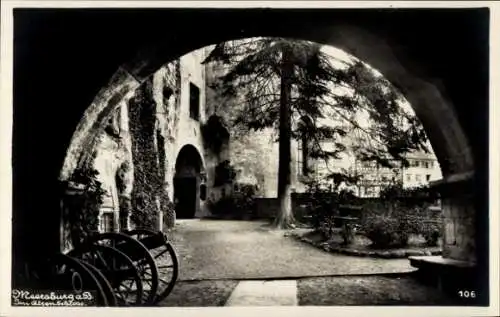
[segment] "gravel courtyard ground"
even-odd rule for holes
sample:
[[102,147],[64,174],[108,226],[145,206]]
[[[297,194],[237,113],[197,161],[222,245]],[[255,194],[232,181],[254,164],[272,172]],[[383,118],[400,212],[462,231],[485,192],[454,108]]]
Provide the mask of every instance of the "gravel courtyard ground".
[[411,273],[415,271],[407,259],[379,259],[349,256],[328,253],[285,236],[280,232],[270,230],[265,222],[210,220],[184,220],[179,222],[169,236],[178,253],[180,265],[179,279],[172,293],[159,306],[224,306],[238,284],[242,281],[252,279],[261,280],[287,279],[296,281],[297,304],[302,306],[323,305],[458,305],[457,299],[448,297],[433,288],[421,284],[414,280]]
[[284,237],[282,232],[271,231],[265,222],[244,221],[206,220],[182,220],[169,236],[179,256],[180,268],[179,281],[194,280],[221,279],[233,280],[295,277],[356,274],[372,274],[406,272],[414,271],[407,259],[379,259],[347,256],[341,255],[333,255],[295,240],[290,237]]

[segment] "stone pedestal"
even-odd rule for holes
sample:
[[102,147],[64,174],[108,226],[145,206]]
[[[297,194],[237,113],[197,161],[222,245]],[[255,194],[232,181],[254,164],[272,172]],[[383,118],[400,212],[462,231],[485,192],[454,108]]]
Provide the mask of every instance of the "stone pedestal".
[[440,192],[443,216],[443,258],[475,263],[477,259],[476,254],[476,226],[475,224],[476,216],[474,204],[474,198],[473,173],[464,173],[462,174],[456,174],[442,180],[433,184],[434,188]]
[[473,176],[472,172],[452,175],[431,185],[440,193],[443,213],[443,256],[413,257],[409,258],[411,265],[419,269],[417,275],[422,281],[431,283],[440,289],[456,296],[461,291],[473,291],[479,294],[474,302],[482,302],[487,300],[487,292],[483,291],[484,286],[479,277],[478,254],[476,224],[478,216],[475,209],[476,195]]

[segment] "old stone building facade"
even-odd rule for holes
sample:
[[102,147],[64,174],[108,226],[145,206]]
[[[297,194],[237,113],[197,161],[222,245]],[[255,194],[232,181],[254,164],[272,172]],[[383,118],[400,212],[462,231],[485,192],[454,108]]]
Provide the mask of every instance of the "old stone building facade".
[[97,177],[105,191],[99,222],[101,231],[115,231],[119,229],[120,212],[129,202],[128,225],[134,218],[134,214],[140,208],[154,210],[158,215],[155,226],[159,229],[173,225],[165,212],[170,201],[174,204],[177,218],[201,217],[208,213],[205,203],[205,192],[210,192],[206,186],[213,186],[213,168],[223,158],[205,149],[201,126],[207,122],[207,114],[205,110],[205,68],[201,63],[205,56],[205,50],[201,49],[190,53],[162,67],[145,83],[139,87],[129,102],[120,104],[103,130],[99,133],[94,152],[93,167],[98,173]]

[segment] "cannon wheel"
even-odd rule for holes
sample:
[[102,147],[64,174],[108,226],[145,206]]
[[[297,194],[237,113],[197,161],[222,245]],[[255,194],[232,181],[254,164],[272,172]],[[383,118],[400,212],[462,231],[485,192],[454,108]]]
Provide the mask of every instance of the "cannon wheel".
[[98,280],[101,285],[108,304],[107,306],[118,306],[118,300],[115,294],[112,286],[102,272],[90,263],[83,261],[80,262],[89,269],[95,276]]
[[115,248],[126,254],[132,261],[139,275],[142,282],[143,292],[142,305],[151,305],[154,303],[158,287],[158,269],[154,259],[148,250],[142,243],[130,236],[122,233],[108,232],[98,234],[91,238],[90,242],[94,244],[103,245]]
[[172,291],[178,278],[179,268],[178,258],[175,250],[165,234],[161,232],[157,232],[147,229],[134,229],[125,233],[140,241],[147,241],[144,239],[156,236],[161,236],[161,244],[155,245],[151,245],[145,244],[145,245],[149,250],[155,260],[158,270],[159,282],[155,304],[166,298]]
[[81,294],[86,291],[94,292],[95,297],[96,295],[95,306],[110,306],[100,281],[82,262],[75,258],[61,253],[49,258],[49,260],[43,265],[47,265],[47,267],[41,266],[36,273],[47,289],[54,289],[68,291],[77,294]]
[[104,276],[111,286],[119,306],[138,306],[142,304],[143,294],[143,290],[142,281],[136,267],[131,259],[124,253],[110,246],[100,245],[88,245],[82,246],[69,252],[68,255],[75,257],[90,264],[98,269]]

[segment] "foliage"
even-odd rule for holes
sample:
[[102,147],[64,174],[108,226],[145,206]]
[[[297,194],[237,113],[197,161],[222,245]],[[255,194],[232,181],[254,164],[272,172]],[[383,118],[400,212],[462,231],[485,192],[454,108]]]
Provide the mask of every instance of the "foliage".
[[408,205],[419,205],[433,203],[439,198],[439,194],[428,185],[422,185],[418,187],[404,188],[401,183],[396,183],[385,187],[381,189],[380,195],[381,199],[389,201],[398,201],[404,203]]
[[348,186],[357,185],[360,180],[362,179],[362,175],[361,174],[353,173],[345,169],[341,169],[340,172],[333,172],[327,175],[325,178],[326,181],[330,180],[333,181],[333,186],[332,190],[336,192],[340,187],[340,186],[344,184]]
[[[238,104],[231,124],[251,130],[261,130],[272,127],[279,131],[280,157],[278,180],[278,192],[280,204],[280,212],[276,218],[280,227],[292,221],[289,186],[290,176],[290,138],[310,142],[310,158],[327,162],[332,158],[338,158],[347,149],[344,138],[349,134],[360,133],[364,135],[359,145],[351,147],[360,160],[375,160],[384,166],[391,166],[394,159],[406,162],[404,153],[417,149],[425,149],[426,136],[417,118],[401,107],[402,96],[386,79],[377,75],[362,62],[337,60],[323,50],[321,45],[312,42],[282,38],[254,38],[217,44],[204,62],[226,67],[214,82],[212,88],[223,97],[218,99],[229,106]],[[358,113],[365,113],[370,118],[370,127],[363,127],[355,120]],[[336,124],[324,124],[324,118],[332,119]],[[328,150],[322,145],[327,141],[334,146]],[[333,175],[334,180],[339,180],[339,175]]]
[[372,241],[374,247],[382,248],[403,246],[407,244],[407,232],[401,231],[400,223],[397,218],[391,217],[384,215],[369,217],[367,221],[363,224],[364,230],[364,235]]
[[69,180],[69,184],[76,185],[79,189],[76,194],[65,197],[65,202],[66,206],[69,210],[69,220],[71,233],[71,239],[74,246],[78,245],[84,241],[94,232],[98,231],[98,223],[100,208],[103,202],[103,197],[105,192],[100,183],[97,179],[98,171],[90,168],[76,169]]
[[[314,228],[322,233],[325,239],[329,239],[333,233],[333,228],[337,226],[339,222],[334,218],[340,215],[340,205],[350,202],[355,197],[349,190],[332,191],[326,189],[316,182],[310,181],[307,188],[307,199],[312,219],[312,224]],[[345,232],[345,239],[346,243],[350,242],[351,236],[349,232]]]
[[163,190],[163,182],[160,175],[158,152],[155,148],[156,103],[153,98],[152,91],[152,83],[149,79],[139,87],[130,101],[129,112],[129,121],[132,144],[132,156],[134,168],[134,184],[132,195],[131,203],[133,210],[131,217],[132,222],[138,227],[151,228],[155,228],[158,221],[159,209],[158,211],[157,197]]
[[[364,235],[372,241],[374,247],[386,248],[387,247],[401,247],[407,245],[410,234],[421,235],[426,239],[427,245],[436,246],[441,233],[440,220],[430,209],[431,203],[415,198],[408,200],[405,196],[403,200],[398,196],[386,196],[378,201],[367,204],[364,208],[362,223],[362,228]],[[413,193],[413,190],[407,191]]]
[[255,206],[255,201],[254,199],[257,188],[252,184],[235,184],[233,191],[230,195],[223,197],[215,202],[211,201],[208,202],[208,207],[213,215],[235,218],[242,218],[253,213]]
[[174,203],[171,201],[166,191],[162,191],[162,193],[160,196],[160,202],[161,210],[163,214],[163,223],[165,228],[170,229],[174,227],[175,223],[176,216],[175,207]]
[[[422,126],[416,117],[400,106],[403,97],[387,80],[376,74],[366,65],[357,60],[346,61],[337,59],[325,52],[319,44],[303,41],[280,38],[256,38],[251,39],[219,43],[213,50],[205,62],[226,66],[226,71],[219,75],[213,86],[223,98],[221,102],[240,103],[233,120],[233,125],[241,125],[249,129],[258,130],[268,127],[278,128],[280,93],[279,80],[282,73],[282,59],[284,50],[290,51],[288,62],[294,65],[292,80],[293,89],[291,103],[292,117],[297,121],[291,135],[297,139],[305,136],[314,143],[311,156],[318,159],[328,159],[337,156],[347,148],[342,139],[348,134],[360,132],[364,143],[352,148],[360,160],[375,160],[385,166],[393,166],[392,159],[405,161],[403,154],[409,151],[420,149],[426,150],[426,137]],[[369,127],[362,127],[357,123],[354,115],[361,112],[366,113],[371,123]],[[325,150],[321,143],[326,140],[335,140],[334,150]],[[321,120],[326,118],[334,119],[338,124],[332,125],[321,124]]]
[[233,197],[234,195],[234,202],[235,208],[241,212],[246,213],[253,213],[255,206],[255,202],[254,198],[257,191],[256,185],[251,184],[236,184],[234,188]]
[[230,183],[235,179],[236,175],[236,170],[231,164],[229,160],[224,160],[226,161],[221,162],[215,167],[215,171],[214,186],[220,186],[227,183]]
[[436,215],[431,212],[429,207],[435,203],[439,196],[428,186],[423,186],[412,188],[403,188],[402,183],[395,183],[386,187],[381,190],[380,199],[385,202],[384,207],[380,208],[378,214],[373,214],[366,219],[364,228],[367,236],[373,241],[375,245],[386,246],[404,246],[407,244],[409,235],[412,234],[422,235],[429,245],[436,245],[441,234],[440,222]]
[[212,150],[215,153],[219,153],[221,150],[225,142],[228,142],[229,137],[229,133],[224,124],[222,117],[216,115],[212,115],[205,124],[201,125],[201,130],[205,144],[205,146]]
[[442,236],[442,229],[440,225],[435,221],[428,221],[424,223],[420,232],[426,241],[427,245],[432,246],[436,246],[438,245],[438,241]]

